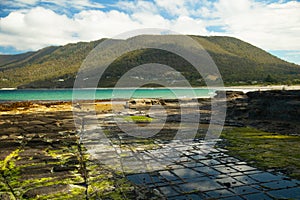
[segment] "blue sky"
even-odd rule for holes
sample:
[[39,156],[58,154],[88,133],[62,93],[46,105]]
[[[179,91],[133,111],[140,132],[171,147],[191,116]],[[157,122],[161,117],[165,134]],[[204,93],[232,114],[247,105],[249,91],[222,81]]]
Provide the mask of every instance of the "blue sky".
[[96,40],[105,37],[113,37],[126,31],[144,28],[157,28],[168,29],[183,34],[206,35],[223,35],[236,37],[261,48],[285,60],[300,64],[300,1],[274,0],[204,0],[132,0],[120,1],[96,0],[1,0],[0,5],[0,54],[12,54],[39,49],[51,45],[62,45],[73,42]]

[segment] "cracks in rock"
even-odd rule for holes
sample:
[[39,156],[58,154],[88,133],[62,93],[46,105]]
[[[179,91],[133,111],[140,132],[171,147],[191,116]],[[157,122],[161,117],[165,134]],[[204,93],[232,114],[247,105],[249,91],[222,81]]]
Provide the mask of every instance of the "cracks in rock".
[[[79,139],[77,139],[77,147],[79,155],[79,158],[78,158],[80,166],[79,170],[83,179],[84,179],[84,183],[82,184],[85,188],[85,199],[88,200],[89,200],[88,187],[89,189],[88,178],[88,172],[86,164],[86,160],[85,156],[86,156],[84,148],[82,142],[82,140],[84,132],[85,121],[84,117],[82,117],[79,123],[80,125],[79,135]],[[76,124],[76,121],[75,122]]]
[[85,156],[87,155],[85,155],[83,147],[80,141],[78,141],[77,148],[78,146],[79,157],[80,169],[79,169],[81,173],[82,178],[83,176],[84,182],[85,192],[86,200],[89,200],[88,189],[89,185],[88,184],[88,172],[86,166],[86,161]]
[[[22,138],[23,137],[21,141],[20,142],[20,146],[13,151],[4,159],[4,163],[3,164],[2,169],[0,169],[0,175],[2,179],[3,179],[5,184],[8,188],[10,192],[14,197],[15,199],[19,199],[19,195],[17,194],[16,193],[14,189],[11,185],[10,182],[12,182],[8,179],[13,178],[14,174],[15,175],[11,168],[6,166],[7,165],[13,160],[11,159],[13,159],[18,156],[19,152],[20,152],[23,150],[27,143],[26,138],[24,134],[21,134]],[[7,175],[5,172],[6,170],[8,173]],[[15,169],[15,166],[14,167]]]
[[9,188],[9,190],[16,200],[17,199],[18,199],[16,194],[15,193],[8,180],[7,181],[7,177],[5,176],[3,171],[0,172],[1,177],[4,181],[5,185]]

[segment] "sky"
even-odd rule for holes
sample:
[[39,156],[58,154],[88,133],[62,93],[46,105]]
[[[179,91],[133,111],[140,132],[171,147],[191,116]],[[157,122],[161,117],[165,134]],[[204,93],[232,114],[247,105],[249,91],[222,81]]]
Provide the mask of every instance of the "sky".
[[216,35],[235,37],[252,44],[290,62],[300,64],[300,1],[274,0],[153,0],[125,0],[121,1],[105,0],[0,0],[0,54],[13,54],[36,50],[52,45],[62,45],[82,41],[89,41],[113,37],[124,32],[144,28],[155,28],[168,29],[177,33],[209,36]]

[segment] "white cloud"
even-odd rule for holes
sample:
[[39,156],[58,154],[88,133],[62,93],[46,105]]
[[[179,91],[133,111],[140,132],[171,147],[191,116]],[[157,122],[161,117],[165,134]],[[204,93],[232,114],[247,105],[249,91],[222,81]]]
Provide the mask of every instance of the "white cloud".
[[130,15],[123,12],[114,10],[106,12],[98,10],[86,10],[74,15],[71,19],[64,15],[58,14],[48,9],[37,7],[29,10],[17,11],[11,13],[6,17],[1,19],[0,24],[1,31],[0,34],[0,46],[11,46],[15,47],[19,50],[35,50],[50,45],[59,45],[79,41],[88,41],[95,40],[106,37],[111,37],[127,31],[143,28],[158,28],[167,29],[188,34],[206,34],[203,22],[189,17],[182,17],[172,20],[168,20],[157,14],[153,14],[149,12],[141,12]]
[[[59,14],[49,8],[41,7],[27,7],[22,10],[13,11],[7,16],[0,19],[0,46],[13,46],[20,50],[36,49],[49,45],[54,45],[65,44],[70,42],[95,40],[105,37],[112,37],[123,32],[140,28],[156,28],[169,29],[173,31],[185,34],[212,35],[229,35],[242,39],[265,49],[300,50],[300,2],[292,1],[284,3],[277,2],[269,4],[252,0],[220,0],[216,2],[212,2],[208,0],[153,0],[153,2],[144,0],[138,1],[121,1],[114,5],[119,8],[106,11],[91,9],[88,8],[102,8],[102,5],[91,0],[76,0],[72,1],[62,0],[11,0],[13,2],[25,5],[35,5],[42,2],[48,2],[65,9],[69,7],[76,8],[83,11],[73,15],[65,15]],[[207,26],[220,26],[224,27],[225,32],[207,31]]]
[[141,27],[139,23],[132,20],[129,15],[118,11],[111,11],[107,12],[97,11],[93,11],[84,11],[80,13],[75,15],[73,21],[75,22],[78,35],[80,39],[85,40],[94,40],[99,39],[105,37],[111,37],[115,35],[119,34],[123,32]]
[[185,2],[188,2],[184,0],[171,0],[173,1],[167,0],[155,0],[156,5],[166,10],[170,15],[174,15],[177,16],[182,15],[186,16],[189,13],[185,5]]
[[61,44],[67,42],[71,42],[75,40],[71,37],[74,32],[74,22],[68,18],[64,15],[59,15],[50,10],[45,9],[40,7],[37,7],[26,12],[22,11],[18,11],[10,13],[7,17],[1,19],[0,24],[1,31],[0,34],[0,45],[5,46],[12,46],[20,50],[37,49],[49,45],[56,45]]
[[149,13],[137,12],[139,13],[134,13],[132,16],[132,20],[137,22],[139,23],[141,27],[146,28],[157,28],[168,29],[170,26],[170,21],[157,14],[153,14],[148,12]]
[[215,14],[219,19],[218,24],[224,25],[228,34],[242,39],[266,49],[296,50],[300,48],[300,2],[295,1],[284,3],[275,3],[269,4],[259,3],[249,0],[241,0],[237,1],[233,0],[221,0],[215,4],[216,13]]
[[148,13],[157,14],[158,12],[158,10],[157,6],[153,3],[148,1],[140,0],[138,1],[119,1],[115,6],[122,10],[126,12],[137,13]]
[[195,19],[185,16],[181,16],[183,17],[179,17],[177,20],[173,21],[172,25],[169,29],[173,30],[182,34],[186,34],[203,35],[207,35],[208,33],[206,29],[205,28],[205,22],[199,19]]

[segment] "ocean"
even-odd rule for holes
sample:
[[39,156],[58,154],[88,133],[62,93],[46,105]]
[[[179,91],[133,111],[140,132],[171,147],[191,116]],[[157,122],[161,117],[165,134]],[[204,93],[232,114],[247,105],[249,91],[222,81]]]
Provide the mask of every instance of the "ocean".
[[69,101],[73,99],[73,98],[83,100],[90,100],[95,99],[100,100],[109,99],[113,99],[146,98],[166,98],[170,99],[185,98],[205,98],[214,96],[215,90],[210,89],[198,88],[141,88],[135,89],[127,88],[122,89],[106,88],[100,89],[78,89],[73,91],[73,89],[33,89],[11,90],[0,90],[0,101],[23,101],[38,100],[61,101]]

